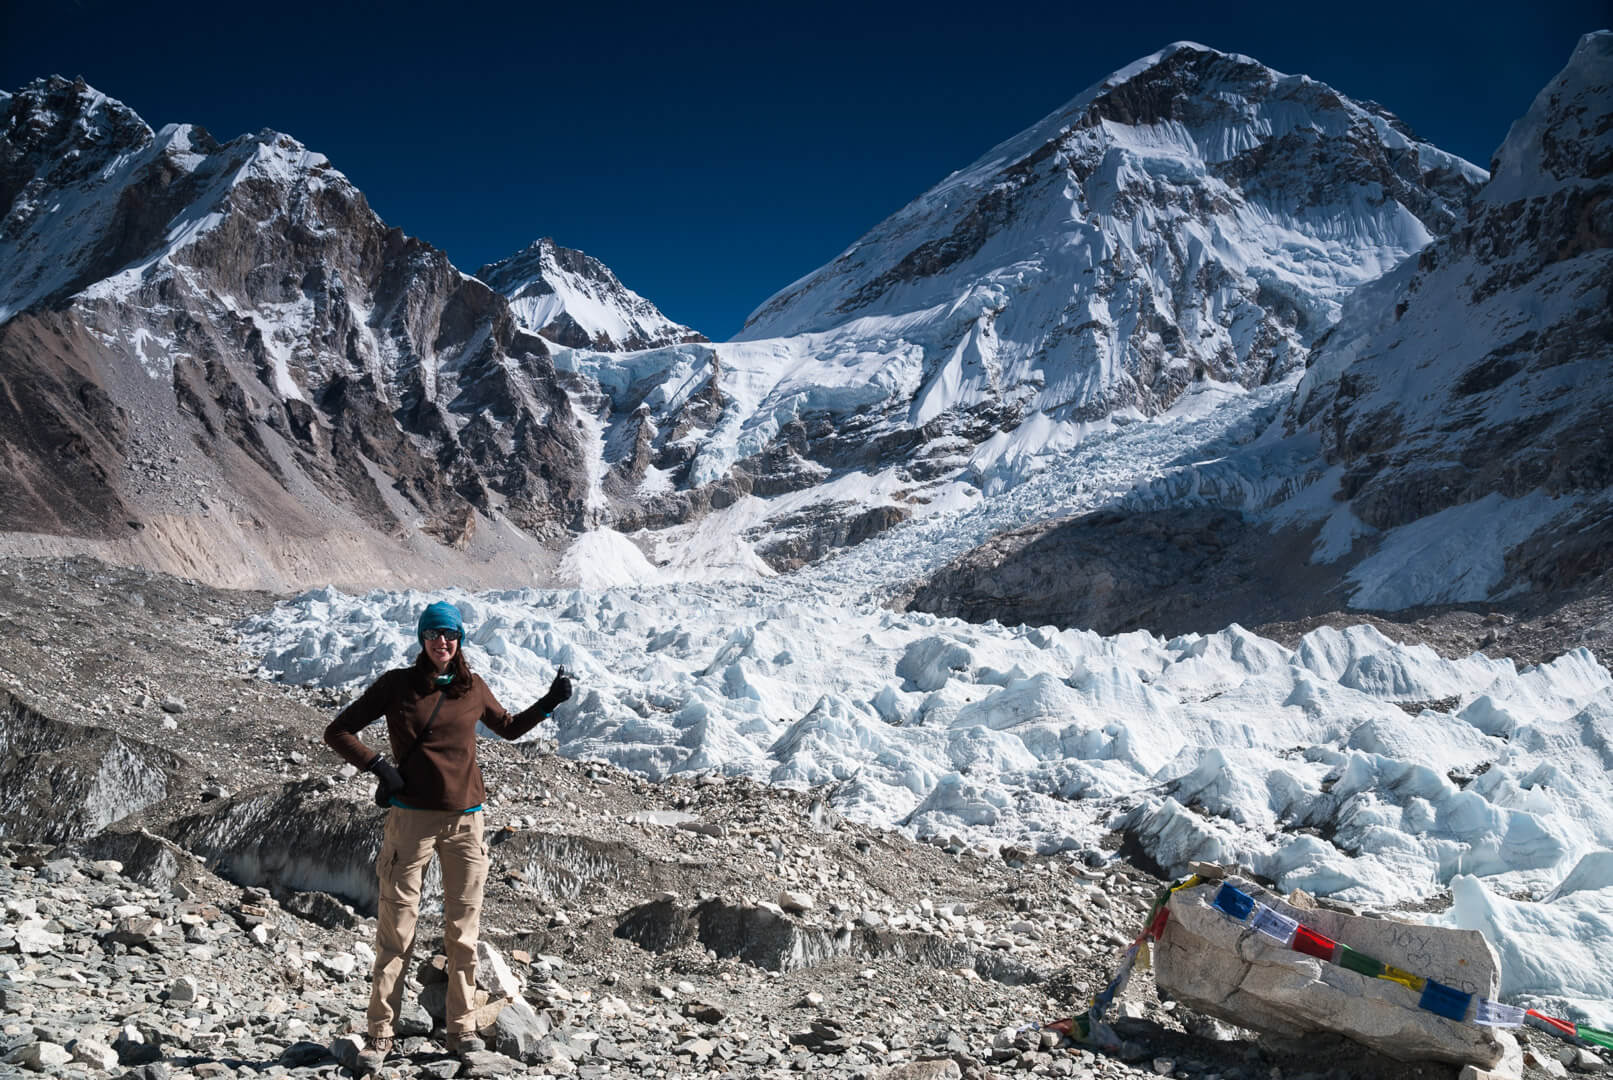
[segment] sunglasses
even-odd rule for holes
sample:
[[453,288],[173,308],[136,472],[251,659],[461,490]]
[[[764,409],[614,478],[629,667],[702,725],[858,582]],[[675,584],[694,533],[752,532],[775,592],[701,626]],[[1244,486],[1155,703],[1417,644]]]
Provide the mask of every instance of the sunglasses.
[[459,642],[462,637],[461,632],[448,629],[429,629],[422,632],[421,636],[424,641],[434,641],[440,639],[453,643]]

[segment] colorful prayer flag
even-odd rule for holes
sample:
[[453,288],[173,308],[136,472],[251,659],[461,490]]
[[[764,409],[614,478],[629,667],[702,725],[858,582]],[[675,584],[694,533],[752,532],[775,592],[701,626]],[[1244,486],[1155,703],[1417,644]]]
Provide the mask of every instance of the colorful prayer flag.
[[1263,904],[1257,902],[1252,919],[1252,925],[1255,929],[1287,946],[1291,942],[1298,927],[1298,922],[1283,915]]
[[1340,944],[1337,950],[1337,962],[1340,966],[1366,976],[1376,978],[1384,972],[1385,966],[1382,962],[1368,955],[1353,949],[1346,945]]
[[1296,929],[1291,946],[1294,951],[1313,956],[1326,961],[1332,961],[1336,942],[1300,924]]
[[1613,1049],[1613,1033],[1582,1024],[1576,1024],[1577,1035],[1582,1040],[1604,1048]]
[[1406,986],[1414,991],[1421,992],[1425,987],[1427,980],[1421,977],[1393,966],[1385,964],[1383,972],[1379,973],[1378,978],[1396,982]]
[[1116,997],[1124,990],[1129,980],[1137,955],[1137,946],[1132,946],[1128,951],[1117,973],[1108,985],[1096,994],[1088,1015],[1095,1021],[1101,1021],[1108,1008]]
[[1223,883],[1213,902],[1213,906],[1240,922],[1247,919],[1253,911],[1255,904],[1254,898],[1229,884]]
[[1573,1025],[1562,1020],[1551,1017],[1529,1008],[1526,1012],[1527,1017],[1537,1020],[1548,1030],[1573,1038],[1578,1038],[1577,1028]]
[[1524,1008],[1507,1005],[1488,999],[1480,998],[1478,1002],[1473,1021],[1477,1025],[1501,1027],[1516,1027],[1524,1024],[1525,1012]]
[[1442,984],[1434,980],[1426,980],[1419,1002],[1420,1008],[1461,1023],[1465,1018],[1466,1012],[1473,995]]
[[1147,928],[1146,936],[1158,940],[1162,935],[1168,922],[1170,911],[1169,906],[1160,908]]

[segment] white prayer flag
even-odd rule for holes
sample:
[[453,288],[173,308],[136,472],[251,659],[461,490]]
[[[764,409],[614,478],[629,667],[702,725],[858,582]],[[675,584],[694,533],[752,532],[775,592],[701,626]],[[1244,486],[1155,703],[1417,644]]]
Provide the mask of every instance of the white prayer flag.
[[1518,1027],[1525,1023],[1526,1009],[1507,1005],[1492,1000],[1479,998],[1473,1022],[1480,1025],[1502,1027]]
[[1263,904],[1257,902],[1252,919],[1252,925],[1255,929],[1285,945],[1290,945],[1297,929],[1298,923]]

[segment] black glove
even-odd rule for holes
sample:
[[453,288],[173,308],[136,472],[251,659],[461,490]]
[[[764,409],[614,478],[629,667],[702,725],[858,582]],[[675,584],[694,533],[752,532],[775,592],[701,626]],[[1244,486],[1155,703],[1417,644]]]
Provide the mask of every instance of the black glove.
[[389,795],[402,791],[405,785],[402,777],[398,770],[382,755],[378,755],[368,768],[378,779],[381,789]]
[[537,702],[537,709],[546,715],[551,714],[558,705],[569,699],[573,691],[572,683],[567,675],[564,667],[558,667],[556,676],[547,693]]

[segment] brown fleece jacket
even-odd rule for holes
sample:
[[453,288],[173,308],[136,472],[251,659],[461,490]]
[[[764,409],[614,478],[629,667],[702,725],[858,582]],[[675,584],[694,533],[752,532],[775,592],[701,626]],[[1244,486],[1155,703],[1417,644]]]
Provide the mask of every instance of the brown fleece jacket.
[[[389,670],[334,719],[324,732],[324,742],[345,760],[364,770],[378,757],[356,734],[382,716],[386,717],[394,765],[398,765],[406,786],[396,796],[399,801],[414,809],[461,811],[481,805],[486,793],[476,756],[477,722],[510,741],[530,731],[548,715],[536,704],[514,717],[503,708],[480,677],[473,675],[470,689],[456,699],[424,684],[425,680],[417,667]],[[411,751],[440,697],[442,701],[420,747]]]

